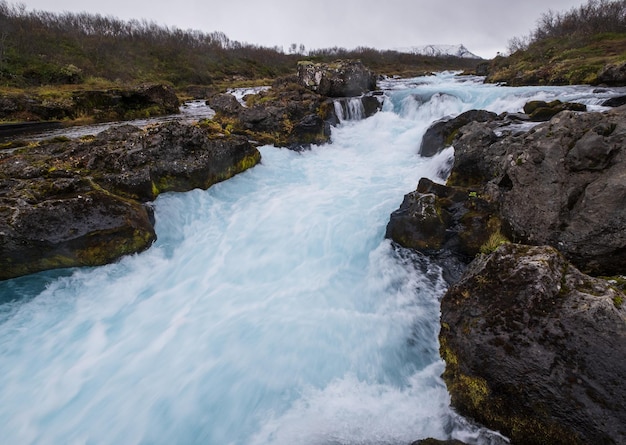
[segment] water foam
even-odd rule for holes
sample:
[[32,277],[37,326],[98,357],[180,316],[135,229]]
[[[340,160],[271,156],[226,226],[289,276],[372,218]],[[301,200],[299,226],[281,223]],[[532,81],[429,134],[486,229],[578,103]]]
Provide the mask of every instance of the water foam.
[[420,139],[430,122],[484,103],[497,109],[527,93],[467,82],[460,86],[448,76],[416,80],[420,87],[404,88],[398,83],[389,88],[383,112],[363,121],[346,121],[332,132],[333,143],[300,153],[262,146],[262,164],[208,190],[160,196],[155,202],[157,242],[150,250],[104,267],[45,273],[0,283],[0,422],[4,444],[72,443],[133,444],[376,444],[407,443],[423,437],[459,438],[471,443],[489,444],[495,437],[459,418],[449,407],[449,397],[440,375],[445,367],[438,354],[439,300],[445,288],[438,269],[421,256],[396,248],[383,239],[388,216],[423,176],[442,182],[441,173],[454,155],[451,148],[428,160],[417,156]]

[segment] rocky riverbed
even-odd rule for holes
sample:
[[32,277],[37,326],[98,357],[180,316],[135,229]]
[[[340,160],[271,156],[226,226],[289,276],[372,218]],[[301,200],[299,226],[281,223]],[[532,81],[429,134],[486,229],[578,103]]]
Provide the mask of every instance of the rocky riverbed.
[[515,130],[515,122],[531,120],[530,116],[504,115],[471,110],[450,121],[434,124],[424,138],[422,153],[428,155],[452,144],[455,148],[455,159],[446,186],[422,178],[416,191],[408,194],[389,222],[386,234],[398,243],[447,261],[440,263],[449,269],[447,276],[452,286],[443,297],[440,342],[446,369],[444,377],[455,407],[463,414],[507,435],[513,444],[617,444],[626,442],[626,385],[621,377],[626,369],[626,311],[623,283],[626,272],[626,107],[604,112],[567,111],[576,107],[562,105],[553,118],[526,131]]
[[[170,121],[141,128],[131,125],[118,125],[100,133],[73,138],[58,136],[46,140],[9,142],[0,154],[0,279],[7,279],[40,271],[65,267],[102,265],[149,247],[155,238],[150,202],[162,193],[208,187],[256,165],[262,157],[255,146],[265,142],[296,149],[328,141],[331,126],[338,122],[332,99],[315,92],[312,85],[305,86],[296,77],[279,80],[271,89],[249,98],[245,107],[231,94],[214,95],[208,102],[217,113],[214,119],[203,119],[197,122]],[[178,101],[171,90],[154,86],[139,89],[132,94],[81,94],[76,100],[85,106],[127,107],[135,104],[138,108],[148,102],[178,108]],[[372,73],[359,63],[345,63],[345,69],[350,75],[343,75],[343,62],[330,67],[323,65],[306,66],[325,74],[320,78],[332,80],[336,93],[349,95],[356,87],[366,90],[371,87]],[[377,112],[379,106],[374,106],[369,113]]]

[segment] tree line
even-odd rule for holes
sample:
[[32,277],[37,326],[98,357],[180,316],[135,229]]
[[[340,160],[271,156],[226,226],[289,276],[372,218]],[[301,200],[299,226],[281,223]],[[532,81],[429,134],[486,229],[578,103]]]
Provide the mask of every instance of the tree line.
[[511,54],[519,50],[526,50],[532,44],[554,38],[566,38],[573,41],[577,40],[583,45],[589,37],[600,34],[609,33],[626,33],[626,0],[590,0],[585,4],[565,12],[557,12],[550,10],[540,17],[534,30],[527,36],[512,38],[509,42],[508,49]]
[[279,47],[267,47],[230,40],[223,32],[205,32],[165,26],[146,20],[121,20],[115,17],[86,13],[55,13],[37,10],[28,12],[23,4],[11,4],[4,0],[0,0],[0,85],[22,87],[46,84],[79,84],[90,78],[103,79],[110,82],[169,82],[175,86],[208,85],[233,78],[255,79],[276,77],[294,72],[297,61],[306,58],[310,60],[327,61],[338,58],[359,58],[377,72],[411,70],[466,69],[476,62],[456,58],[444,59],[412,55],[361,47],[354,50],[339,48],[312,51],[304,58],[304,45],[292,44],[287,54]]

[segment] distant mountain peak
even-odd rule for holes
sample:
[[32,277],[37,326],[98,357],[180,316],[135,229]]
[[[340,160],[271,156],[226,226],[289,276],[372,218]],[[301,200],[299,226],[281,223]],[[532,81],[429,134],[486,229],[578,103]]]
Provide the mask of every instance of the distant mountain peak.
[[471,52],[462,44],[455,45],[435,44],[430,45],[416,46],[404,48],[397,48],[396,51],[405,53],[429,56],[440,57],[452,56],[456,57],[476,59],[481,59],[481,57],[476,55]]

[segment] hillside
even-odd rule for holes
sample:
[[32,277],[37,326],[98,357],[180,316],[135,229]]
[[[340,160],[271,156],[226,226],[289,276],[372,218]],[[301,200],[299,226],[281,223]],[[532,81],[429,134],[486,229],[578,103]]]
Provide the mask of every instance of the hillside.
[[[507,57],[497,57],[491,63],[486,81],[493,83],[506,83],[513,86],[528,85],[563,85],[586,84],[596,85],[607,82],[601,75],[607,66],[614,66],[618,67],[626,63],[626,33],[604,33],[595,35],[582,45],[573,44],[569,39],[561,38],[551,38],[532,43],[527,49],[518,51]],[[623,85],[622,81],[615,84]]]
[[138,84],[148,82],[169,84],[181,92],[197,90],[197,86],[210,86],[216,90],[235,83],[265,83],[270,79],[294,73],[299,60],[327,61],[339,58],[358,58],[380,75],[414,74],[447,69],[471,69],[477,62],[457,57],[440,58],[363,48],[348,50],[341,48],[320,49],[304,54],[286,54],[278,47],[271,48],[233,41],[221,32],[207,33],[161,26],[144,20],[123,21],[112,17],[84,13],[76,14],[70,13],[56,14],[43,11],[29,11],[0,0],[0,92],[15,89],[29,89],[53,84],[57,90],[65,86],[74,89]]
[[509,43],[510,57],[496,57],[490,64],[487,78],[487,82],[502,82],[512,85],[547,85],[592,84],[626,85],[626,0],[589,0],[588,3],[561,13],[551,11],[544,13],[538,21],[536,28],[527,36],[513,38]]

